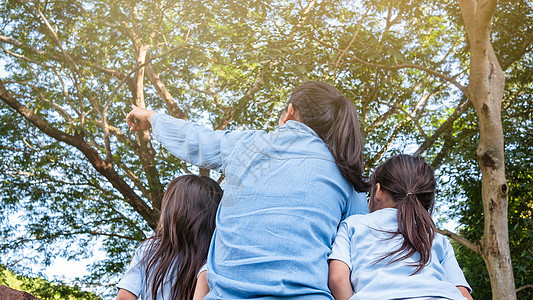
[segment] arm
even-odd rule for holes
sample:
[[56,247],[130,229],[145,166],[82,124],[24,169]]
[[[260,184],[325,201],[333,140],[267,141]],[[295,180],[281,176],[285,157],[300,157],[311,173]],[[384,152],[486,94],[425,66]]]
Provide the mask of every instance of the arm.
[[469,288],[467,288],[463,286],[457,286],[457,287],[461,293],[465,298],[469,300],[473,300],[473,299],[468,289]]
[[141,261],[143,253],[143,245],[137,248],[128,269],[122,278],[117,285],[117,287],[119,290],[116,300],[134,300],[139,297],[143,298],[143,288],[145,284],[145,273]]
[[353,294],[353,290],[350,281],[350,270],[348,266],[344,262],[337,260],[329,260],[329,268],[328,285],[331,292],[335,300],[346,300],[350,298]]
[[120,289],[118,294],[116,300],[137,300],[138,298],[136,295],[124,289]]
[[442,237],[443,241],[443,247],[444,251],[443,258],[440,262],[444,269],[446,273],[447,277],[447,281],[452,283],[458,288],[465,298],[472,300],[472,298],[470,294],[472,290],[468,284],[460,267],[455,256],[453,248],[451,244],[447,238]]
[[350,276],[352,267],[351,262],[351,252],[350,250],[351,238],[353,234],[353,228],[349,227],[347,221],[343,221],[339,226],[338,231],[332,246],[332,251],[328,257],[329,263],[328,285],[332,294],[336,300],[342,299],[343,300],[349,299],[354,294],[350,280]]
[[201,272],[197,279],[196,287],[194,293],[193,300],[202,300],[208,293],[210,289],[207,283],[206,273],[208,272],[204,271],[202,272]]
[[144,130],[152,127],[152,135],[157,140],[170,152],[176,157],[199,167],[222,171],[226,161],[232,151],[239,140],[254,133],[254,131],[242,131],[237,132],[229,131],[213,130],[191,122],[136,107],[128,114],[126,119],[127,123],[131,128],[131,130]]

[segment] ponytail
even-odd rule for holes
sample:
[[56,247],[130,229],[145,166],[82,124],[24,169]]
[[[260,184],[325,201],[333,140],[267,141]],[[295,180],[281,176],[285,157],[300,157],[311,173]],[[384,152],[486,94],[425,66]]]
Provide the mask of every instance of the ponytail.
[[422,205],[414,193],[406,196],[404,200],[399,202],[397,207],[398,233],[404,237],[402,245],[399,249],[393,251],[388,255],[403,254],[392,261],[394,262],[399,261],[409,257],[418,252],[420,255],[420,260],[416,266],[417,267],[413,274],[415,274],[422,270],[429,261],[431,256],[431,252],[432,242],[434,238],[436,229],[435,225],[428,212]]
[[[372,187],[379,183],[382,189],[388,192],[396,204],[398,228],[397,232],[392,232],[392,238],[400,235],[404,238],[401,247],[387,254],[381,260],[388,256],[396,256],[391,263],[406,259],[419,252],[420,258],[412,275],[421,271],[430,260],[432,244],[436,230],[436,226],[431,218],[434,202],[436,183],[433,170],[430,165],[425,162],[423,158],[406,155],[398,155],[392,157],[376,168],[371,178]],[[371,201],[374,196],[375,189],[373,188],[371,194]]]
[[370,186],[363,176],[363,167],[364,169],[362,140],[360,132],[359,123],[356,110],[352,102],[347,98],[342,95],[337,99],[339,107],[332,126],[324,138],[324,142],[328,145],[329,150],[334,158],[339,169],[343,175],[354,187],[358,192],[367,192]]
[[346,97],[342,95],[332,86],[323,82],[309,81],[296,88],[292,94],[288,102],[292,104],[296,111],[301,122],[313,129],[326,144],[334,159],[341,173],[354,187],[359,192],[367,192],[370,186],[363,175],[363,147],[357,114],[354,104]]

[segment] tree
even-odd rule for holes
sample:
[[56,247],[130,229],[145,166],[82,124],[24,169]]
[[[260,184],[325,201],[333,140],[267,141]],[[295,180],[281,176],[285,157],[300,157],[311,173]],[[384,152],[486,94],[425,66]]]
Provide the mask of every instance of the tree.
[[[532,88],[532,70],[531,66],[533,59],[532,55],[526,55],[518,62],[511,65],[512,72],[507,71],[506,89],[502,109],[502,121],[505,143],[506,176],[509,186],[509,230],[510,252],[513,263],[513,271],[516,283],[517,298],[528,299],[532,297],[531,281],[533,277],[530,268],[526,267],[532,264],[533,255],[531,246],[533,234],[532,229],[532,174],[533,167],[530,154],[533,146],[533,140],[531,134],[533,113],[531,100]],[[455,133],[453,139],[454,146],[446,160],[455,162],[450,164],[446,173],[452,174],[456,184],[445,184],[451,198],[456,199],[460,195],[466,198],[464,202],[456,203],[454,210],[462,226],[460,235],[474,242],[483,237],[484,221],[479,217],[484,215],[481,197],[481,176],[479,176],[479,168],[474,168],[472,162],[475,161],[473,141],[479,140],[479,132],[476,127],[475,119],[469,116],[456,123]],[[475,292],[475,298],[486,299],[491,298],[489,275],[487,269],[483,264],[483,258],[465,247],[459,247],[457,252],[458,260]],[[520,47],[514,47],[515,50],[520,51]],[[498,51],[501,44],[494,48]]]
[[482,195],[485,225],[483,237],[479,247],[490,274],[493,299],[515,299],[516,295],[509,246],[507,210],[508,206],[508,187],[505,176],[504,144],[501,117],[501,106],[505,84],[505,77],[491,43],[492,21],[499,1],[495,0],[484,1],[463,0],[459,1],[470,45],[470,71],[467,95],[474,106],[479,120],[479,143],[476,154],[482,174]]
[[[462,23],[457,2],[420,0],[406,1],[252,1],[230,0],[204,1],[11,1],[0,3],[2,59],[7,64],[0,83],[1,117],[0,153],[5,174],[1,174],[2,233],[6,241],[1,244],[4,254],[32,245],[45,255],[45,263],[58,254],[70,257],[87,256],[99,236],[110,258],[93,268],[94,279],[100,282],[122,272],[136,241],[143,240],[155,225],[165,184],[174,176],[188,172],[209,172],[181,162],[152,142],[148,132],[132,135],[126,127],[124,117],[131,104],[166,112],[174,116],[200,122],[215,129],[271,129],[292,88],[304,80],[315,79],[333,83],[358,106],[366,142],[367,170],[394,152],[409,152],[424,155],[435,168],[440,168],[450,155],[457,121],[471,116],[479,88],[475,76],[479,64],[474,43],[465,41],[464,34],[475,40],[476,25]],[[491,56],[506,57],[506,65],[511,65],[527,53],[528,45],[514,52],[503,47]],[[527,26],[533,23],[527,16],[504,15],[495,25],[519,19]],[[526,1],[509,1],[508,6],[515,12],[531,7]],[[17,230],[21,225],[9,221],[16,212],[23,212],[24,234]],[[80,248],[57,250],[57,242],[80,243]],[[449,232],[453,238],[477,250],[478,245]],[[504,35],[495,40],[506,45]],[[495,26],[495,33],[506,32]],[[486,157],[483,146],[479,157]],[[509,290],[496,284],[492,288]],[[498,114],[498,106],[490,111]],[[485,15],[495,12],[494,6]],[[469,62],[469,52],[475,61]]]
[[[83,299],[92,300],[101,299],[92,293],[82,291],[77,287],[73,287],[61,284],[57,284],[47,281],[42,278],[29,278],[19,274],[13,273],[4,266],[0,264],[0,286],[7,286],[16,290],[23,290],[43,300],[50,299]],[[14,299],[9,297],[4,298],[7,295],[3,295],[0,291],[0,295],[2,295],[4,299]]]
[[[2,152],[4,169],[2,201],[4,212],[23,210],[26,234],[21,235],[4,214],[4,231],[9,238],[2,245],[4,252],[33,244],[45,257],[45,264],[58,254],[72,257],[90,255],[85,249],[94,243],[94,236],[102,236],[110,259],[94,270],[94,274],[105,278],[121,272],[132,250],[132,241],[144,239],[157,220],[164,183],[193,167],[178,161],[159,148],[153,148],[147,131],[132,137],[124,124],[124,112],[133,104],[164,110],[177,117],[208,121],[216,129],[246,124],[257,127],[269,118],[269,112],[287,95],[286,88],[279,88],[280,81],[271,83],[269,79],[275,75],[282,54],[280,47],[291,41],[306,21],[307,15],[314,2],[297,9],[260,2],[161,1],[157,2],[107,1],[84,3],[73,1],[8,1],[1,4],[3,30],[1,40],[4,46],[3,59],[9,66],[9,79],[0,84],[0,92],[3,103]],[[278,9],[282,9],[283,33],[269,20]],[[81,245],[77,250],[57,248],[57,243],[74,239]],[[151,82],[145,91],[144,80]]]
[[[504,73],[496,56],[491,42],[492,24],[496,9],[499,1],[483,1],[465,0],[459,2],[460,10],[464,23],[464,27],[469,40],[468,49],[470,53],[468,83],[466,87],[461,85],[455,78],[439,72],[434,68],[429,68],[415,64],[400,64],[390,65],[375,63],[370,63],[357,57],[353,57],[354,61],[363,65],[386,69],[397,69],[412,68],[422,70],[430,74],[441,78],[457,86],[474,107],[479,121],[479,144],[475,154],[483,176],[482,183],[482,197],[484,206],[485,226],[484,233],[480,242],[471,242],[464,238],[445,231],[441,231],[476,252],[482,255],[490,274],[492,291],[494,299],[515,298],[515,288],[509,246],[507,219],[508,200],[507,195],[509,190],[505,177],[503,135],[501,117],[501,105],[503,97],[505,84]],[[399,12],[395,18],[391,19],[391,2],[385,30],[389,29],[391,25],[401,20],[402,10],[402,5],[398,4]],[[524,49],[528,49],[531,43],[526,41]]]
[[[365,65],[386,69],[392,69],[413,68],[423,70],[431,74],[442,78],[456,85],[473,104],[479,121],[479,143],[476,154],[482,174],[482,195],[485,225],[483,236],[479,243],[473,243],[464,238],[445,231],[441,231],[482,256],[487,266],[491,280],[492,292],[494,299],[514,299],[516,295],[509,246],[507,208],[508,210],[508,187],[505,177],[503,135],[501,117],[501,105],[503,97],[505,84],[504,73],[497,58],[491,43],[492,24],[498,1],[483,1],[465,0],[459,2],[466,32],[469,39],[469,50],[470,54],[468,84],[465,88],[453,78],[421,65],[405,64],[399,64],[388,66],[380,64],[369,63],[355,56],[354,60]],[[387,25],[399,19],[399,15],[389,23],[390,18],[387,19]],[[530,46],[530,42],[526,42],[526,49]]]

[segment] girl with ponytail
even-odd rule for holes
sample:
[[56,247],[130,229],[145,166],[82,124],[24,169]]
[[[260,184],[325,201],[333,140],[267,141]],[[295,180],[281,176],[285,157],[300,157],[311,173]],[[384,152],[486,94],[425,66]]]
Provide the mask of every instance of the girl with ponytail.
[[196,287],[197,277],[206,261],[208,251],[215,225],[215,215],[223,192],[218,183],[208,177],[189,174],[175,178],[168,186],[163,198],[161,212],[157,227],[153,235],[140,246],[135,253],[129,268],[117,286],[119,290],[116,300],[134,300],[138,298],[145,300],[161,300],[165,299],[188,300],[192,299]]
[[200,167],[213,169],[225,174],[225,191],[216,217],[216,227],[207,261],[207,280],[210,291],[204,299],[265,299],[280,298],[333,300],[327,285],[328,264],[327,259],[340,221],[351,214],[368,212],[365,194],[369,187],[363,176],[363,147],[355,105],[330,85],[322,82],[309,81],[295,89],[279,119],[279,128],[272,131],[214,131],[196,124],[151,111],[135,107],[126,119],[132,130],[144,130],[152,127],[152,136],[178,158]]
[[470,295],[471,290],[456,260],[450,243],[445,237],[437,233],[431,214],[434,206],[436,183],[433,169],[422,158],[405,155],[399,155],[392,157],[376,168],[371,178],[371,186],[369,206],[370,214],[350,217],[341,223],[329,259],[329,286],[336,300],[343,299],[472,299]]

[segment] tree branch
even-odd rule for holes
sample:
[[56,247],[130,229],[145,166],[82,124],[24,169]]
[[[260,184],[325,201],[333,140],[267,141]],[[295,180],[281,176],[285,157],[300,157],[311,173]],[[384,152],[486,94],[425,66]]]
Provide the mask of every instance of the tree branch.
[[120,216],[123,220],[138,231],[142,235],[144,239],[146,239],[146,235],[145,235],[143,230],[130,218],[127,217],[119,211],[112,205],[109,202],[103,201],[97,198],[90,198],[90,199],[103,205],[110,209],[116,214]]
[[[333,59],[334,61],[331,67],[332,70],[337,70],[341,61],[353,44],[357,38],[359,34],[362,24],[362,23],[367,16],[370,10],[371,6],[369,6],[366,11],[361,18],[358,23],[354,35],[347,46],[346,46],[344,50],[342,50],[336,54],[335,58]],[[334,59],[337,58],[336,60]]]
[[[152,144],[149,130],[145,130],[141,131],[136,131],[135,134],[140,152],[140,160],[147,179],[150,193],[150,200],[154,208],[159,211],[161,209],[161,205],[163,193],[163,187],[160,181],[159,174],[155,165],[155,151]],[[144,44],[136,47],[135,66],[136,71],[132,83],[132,96],[131,103],[139,107],[144,108],[146,107],[144,97],[143,87],[144,85],[144,68],[148,63],[146,59],[149,46],[150,45]]]
[[527,284],[529,285],[525,285],[516,289],[516,293],[518,293],[518,292],[528,288],[533,288],[533,284]]
[[427,138],[425,131],[421,126],[418,121],[418,118],[415,118],[416,107],[412,113],[408,113],[403,107],[397,105],[385,103],[385,105],[389,106],[391,109],[388,111],[395,110],[399,111],[403,114],[410,120],[414,123],[415,126],[423,137]]
[[474,26],[475,17],[477,8],[476,1],[478,0],[459,0],[459,4],[461,13],[463,17],[463,21],[464,21],[467,33],[467,34],[471,32]]
[[[394,106],[389,106],[389,110],[383,114],[382,114],[377,118],[368,126],[363,126],[362,130],[365,132],[365,136],[369,132],[373,130],[378,126],[382,124],[388,117],[394,113],[400,101],[400,98],[397,98]],[[362,101],[362,112],[366,118],[366,108],[370,102],[378,102],[377,97],[376,97],[381,85],[378,85],[378,81],[377,76],[374,82],[374,87],[370,96],[371,97],[364,97],[364,101]]]
[[76,133],[74,135],[70,135],[53,127],[44,120],[14,98],[5,88],[2,81],[0,79],[0,99],[16,111],[41,131],[45,134],[59,141],[65,142],[81,151],[97,171],[107,179],[124,197],[127,202],[146,220],[150,227],[155,228],[158,216],[128,185],[114,169],[112,164],[102,159],[98,152],[85,142],[81,136]]
[[125,174],[134,184],[141,192],[146,198],[149,198],[150,196],[149,192],[144,186],[138,177],[120,160],[116,160],[116,163],[119,168],[124,171]]
[[52,68],[52,67],[39,62],[29,58],[23,55],[15,53],[3,47],[1,47],[3,51],[12,56],[23,60],[31,63],[39,65],[45,68]]
[[21,85],[26,85],[37,91],[39,100],[48,104],[53,108],[62,116],[64,120],[68,122],[72,125],[74,126],[75,124],[73,117],[62,107],[58,104],[44,97],[43,93],[39,87],[34,85],[27,82],[15,82]]
[[465,238],[447,230],[440,229],[436,229],[438,233],[448,237],[462,245],[476,253],[482,256],[480,246],[477,244],[472,242]]
[[[132,148],[135,153],[140,157],[141,153],[138,145],[130,137],[125,134],[119,129],[116,127],[109,125],[108,124],[108,129],[111,134],[116,137],[119,141],[128,146]],[[103,129],[104,123],[100,120],[95,119],[94,121],[97,126]]]
[[496,10],[496,8],[499,2],[499,0],[478,0],[477,5],[476,14],[479,14],[479,18],[477,18],[477,20],[482,22],[483,26],[491,26],[492,22],[492,19]]
[[533,51],[531,47],[533,43],[533,36],[530,36],[532,37],[526,39],[522,45],[517,50],[519,51],[513,51],[511,55],[502,64],[502,70],[505,71],[515,62],[519,60],[521,58],[527,53]]
[[402,122],[396,126],[393,132],[387,141],[386,145],[382,147],[383,148],[366,163],[369,165],[374,165],[383,156],[393,143],[394,140],[398,134],[400,130],[404,125],[406,121]]
[[146,66],[146,73],[150,81],[155,88],[157,92],[160,97],[164,102],[166,107],[172,117],[188,120],[187,115],[183,110],[179,108],[176,102],[170,93],[166,88],[162,81],[155,70],[152,64],[148,63]]
[[374,120],[370,125],[363,128],[363,130],[368,131],[370,131],[374,129],[378,126],[382,124],[387,118],[395,112],[397,106],[389,106],[389,110]]
[[437,169],[442,163],[445,157],[449,155],[449,151],[453,146],[455,143],[455,141],[451,135],[451,132],[448,132],[448,133],[444,135],[444,143],[440,150],[434,158],[432,162],[431,161],[431,165],[433,169]]
[[76,108],[76,106],[72,100],[68,91],[68,90],[67,86],[60,73],[56,68],[52,68],[53,71],[56,75],[61,84],[63,92],[63,96],[64,95],[67,102],[68,102],[70,106],[77,114],[80,117],[82,126],[83,126],[82,112]]
[[49,34],[48,36],[53,40],[56,45],[61,51],[61,52],[71,68],[75,70],[78,75],[80,72],[79,68],[72,58],[70,56],[64,49],[62,46],[61,42],[58,37],[56,32],[55,32],[45,16],[44,15],[39,8],[34,8],[34,9],[40,17],[41,23],[46,30]]
[[[35,49],[19,41],[9,37],[0,36],[0,42],[13,45],[23,50],[31,52],[37,55],[45,55],[52,60],[58,62],[64,62],[64,59],[62,57],[52,54],[47,53],[43,51]],[[79,60],[80,64],[85,66],[90,67],[107,75],[113,78],[117,78],[121,81],[126,75],[117,70],[108,68],[103,66],[96,62],[83,60]]]
[[86,234],[97,236],[103,236],[116,237],[134,241],[140,241],[137,238],[114,233],[100,232],[97,230],[79,230],[81,231],[65,232],[60,232],[52,234],[39,236],[34,238],[18,238],[12,241],[6,241],[6,243],[11,243],[15,242],[17,244],[22,244],[28,242],[32,242],[45,240],[54,239],[63,236],[75,235]]
[[[456,81],[455,78],[439,72],[433,69],[420,65],[409,63],[400,64],[394,65],[387,65],[372,63],[363,60],[352,54],[347,54],[347,56],[352,59],[347,61],[349,63],[357,62],[366,66],[380,69],[391,70],[395,70],[407,68],[421,70],[429,74],[447,81],[450,82],[465,94],[467,93],[467,88]],[[311,38],[319,43],[331,48],[337,51],[343,51],[338,48],[323,41],[315,38]]]
[[[359,58],[354,55],[349,55],[352,59],[354,61],[370,67],[389,70],[395,70],[407,68],[422,70],[423,71],[434,76],[450,82],[465,94],[467,93],[467,88],[456,81],[454,77],[449,76],[427,67],[420,65],[409,63],[400,64],[394,65],[386,65],[378,64],[367,62]],[[352,61],[347,61],[350,62]]]
[[469,106],[468,98],[464,97],[464,98],[456,107],[451,115],[447,118],[445,122],[441,124],[437,130],[429,137],[428,136],[413,155],[420,155],[433,145],[438,138],[445,132],[451,129],[455,121],[466,111]]
[[307,5],[300,13],[302,17],[301,18],[298,23],[293,27],[292,28],[286,40],[288,41],[292,40],[295,36],[296,34],[296,30],[297,30],[304,26],[307,20],[309,11],[310,11],[317,1],[318,0],[310,0]]

